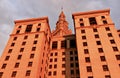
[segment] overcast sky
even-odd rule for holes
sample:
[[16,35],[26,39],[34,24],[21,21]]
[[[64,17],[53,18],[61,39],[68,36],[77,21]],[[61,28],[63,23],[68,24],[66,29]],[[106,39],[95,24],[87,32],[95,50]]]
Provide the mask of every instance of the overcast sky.
[[110,8],[111,12],[111,16],[113,21],[115,22],[117,30],[118,29],[120,29],[120,11],[120,0],[0,0],[0,56],[3,51],[3,47],[4,48],[13,29],[14,25],[14,20],[30,18],[35,18],[39,17],[48,16],[49,20],[49,23],[52,29],[56,28],[55,27],[56,22],[61,11],[61,7],[63,7],[64,13],[66,14],[66,18],[69,23],[69,27],[73,30],[73,24],[72,17],[72,13],[79,12],[94,10],[98,10]]

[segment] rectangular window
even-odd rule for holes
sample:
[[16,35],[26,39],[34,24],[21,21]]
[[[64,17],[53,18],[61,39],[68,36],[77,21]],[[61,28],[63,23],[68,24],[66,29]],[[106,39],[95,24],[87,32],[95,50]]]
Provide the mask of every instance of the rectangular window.
[[88,76],[88,78],[93,78],[93,76]]
[[17,59],[20,60],[22,57],[22,55],[18,55]]
[[20,63],[16,63],[14,67],[14,68],[18,68]]
[[16,43],[12,43],[11,46],[14,46],[15,44]]
[[97,28],[93,28],[93,32],[98,32]]
[[97,25],[97,23],[95,17],[91,17],[90,19],[89,17],[89,21],[90,25]]
[[82,36],[82,39],[85,40],[86,38],[86,36]]
[[54,60],[51,58],[50,61],[51,62]]
[[70,57],[70,61],[73,61],[73,57]]
[[27,42],[22,42],[22,45],[25,45],[26,43]]
[[110,33],[106,34],[109,36],[107,37],[112,37],[112,34]]
[[118,51],[118,48],[116,47],[112,47],[113,49],[113,51]]
[[32,54],[31,53],[30,58],[34,58],[34,54]]
[[36,49],[36,47],[32,47],[32,51],[35,51]]
[[66,61],[65,58],[62,58],[62,61]]
[[65,52],[62,52],[62,55],[65,55]]
[[3,64],[1,68],[1,69],[5,69],[7,65],[8,64]]
[[106,60],[105,56],[100,56],[101,61],[106,61]]
[[70,48],[76,48],[76,40],[70,40]]
[[65,68],[67,66],[64,64],[62,64],[62,68]]
[[66,48],[67,47],[66,40],[62,41],[61,42],[61,48]]
[[84,26],[84,23],[80,23],[80,26]]
[[82,17],[81,19],[80,17],[79,21],[83,21]]
[[105,78],[111,78],[111,76],[109,75],[105,75]]
[[35,38],[38,38],[40,36],[37,34],[35,34]]
[[89,54],[89,50],[88,49],[84,49],[84,54]]
[[95,34],[95,38],[99,38],[99,35],[97,34]]
[[16,77],[17,71],[13,71],[11,77]]
[[71,70],[71,75],[74,75],[74,70]]
[[85,30],[81,30],[81,33],[85,33]]
[[79,75],[79,69],[77,69],[76,72],[77,75]]
[[5,61],[8,61],[10,57],[11,56],[6,56]]
[[87,72],[92,72],[92,67],[90,66],[85,67],[87,68]]
[[3,74],[3,72],[0,72],[0,78],[2,78]]
[[79,67],[79,64],[77,63],[74,64],[76,65],[74,66]]
[[28,65],[28,67],[32,67],[33,62],[29,62]]
[[52,65],[49,65],[49,69],[53,68],[52,67]]
[[62,71],[62,75],[65,75],[66,73],[66,71]]
[[78,61],[78,56],[75,56],[75,61]]
[[50,56],[53,56],[53,53],[50,53]]
[[34,25],[30,24],[28,25],[27,26],[25,32],[31,32],[32,28],[32,26]]
[[39,32],[40,30],[40,28],[36,28],[38,29],[35,31]]
[[88,64],[90,61],[90,57],[85,57],[85,60]]
[[24,36],[24,39],[27,39],[28,37],[29,36]]
[[70,55],[73,55],[73,51],[70,51]]
[[12,51],[12,49],[9,49],[8,53],[11,53]]
[[107,24],[107,21],[105,20],[103,20],[103,24]]
[[87,46],[87,42],[83,42],[83,46]]
[[23,52],[24,50],[24,48],[20,48],[20,52]]
[[20,30],[18,30],[17,29],[16,34],[19,34],[20,32]]
[[56,65],[55,63],[54,68],[57,68],[57,64]]
[[52,74],[51,70],[49,73],[48,71],[48,76],[51,76]]
[[36,39],[33,43],[33,44],[37,44],[37,40]]
[[57,62],[57,58],[54,58],[54,62]]
[[100,41],[96,41],[97,46],[98,45],[101,45],[101,42]]
[[102,65],[103,69],[103,71],[109,71],[108,66],[106,65]]
[[120,60],[120,55],[116,55],[116,59],[119,60]]
[[70,67],[74,67],[74,63],[70,63]]
[[17,37],[14,37],[13,41],[14,39],[14,41],[17,40]]
[[102,48],[98,48],[98,52],[101,53],[103,53],[103,49]]
[[111,40],[110,41],[111,44],[115,44],[115,42],[113,39]]
[[30,76],[31,70],[27,70],[26,72],[26,76]]
[[55,56],[59,55],[57,54],[59,53],[55,52]]
[[56,71],[53,71],[53,72],[54,77],[57,73]]
[[105,27],[106,31],[110,31],[110,28],[109,27]]
[[57,45],[58,45],[57,41],[53,41],[52,44],[52,49],[57,49]]

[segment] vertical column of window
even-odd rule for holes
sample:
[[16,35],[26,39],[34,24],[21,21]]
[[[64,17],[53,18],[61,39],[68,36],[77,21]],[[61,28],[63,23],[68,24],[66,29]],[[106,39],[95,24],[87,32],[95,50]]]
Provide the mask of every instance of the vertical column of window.
[[105,16],[101,16],[101,17],[103,24],[107,24],[107,20],[106,20]]
[[79,19],[80,25],[82,28],[84,25],[83,18],[81,18]]
[[41,27],[41,23],[39,23],[37,27],[36,32],[39,32]]
[[63,49],[67,47],[67,43],[66,42],[68,41],[64,40],[62,41],[61,42],[61,48]]
[[97,22],[95,17],[90,17],[89,20],[90,25],[97,25]]
[[16,29],[16,31],[17,29],[16,34],[19,34],[22,27],[23,26],[18,26],[18,28]]
[[58,43],[57,41],[53,41],[52,44],[52,49],[57,49]]
[[31,32],[32,28],[32,26],[34,25],[31,24],[27,25],[25,32],[27,32],[25,33]]

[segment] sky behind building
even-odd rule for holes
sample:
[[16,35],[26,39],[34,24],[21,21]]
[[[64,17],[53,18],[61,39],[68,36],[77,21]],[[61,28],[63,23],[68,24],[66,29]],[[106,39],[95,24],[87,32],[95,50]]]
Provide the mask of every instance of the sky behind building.
[[1,55],[10,35],[13,29],[14,25],[14,20],[24,19],[29,18],[35,18],[39,17],[48,16],[49,20],[49,22],[51,29],[54,29],[55,27],[55,25],[58,19],[58,17],[61,11],[62,6],[65,13],[66,17],[66,18],[69,23],[69,29],[70,27],[73,31],[73,28],[72,13],[79,12],[95,10],[98,10],[110,8],[111,15],[112,19],[114,22],[117,29],[120,29],[120,11],[119,12],[120,4],[119,6],[120,0],[0,0],[0,27],[1,25],[0,32],[0,55]]

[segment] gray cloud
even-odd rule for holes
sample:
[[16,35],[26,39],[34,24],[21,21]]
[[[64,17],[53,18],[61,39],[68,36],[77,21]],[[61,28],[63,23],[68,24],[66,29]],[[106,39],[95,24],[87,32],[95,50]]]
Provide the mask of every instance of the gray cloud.
[[119,6],[120,0],[0,0],[0,27],[1,25],[0,32],[0,54],[1,54],[5,45],[6,44],[9,37],[9,35],[12,31],[14,26],[14,20],[18,19],[33,18],[38,17],[47,16],[49,17],[50,25],[52,29],[55,28],[55,25],[58,18],[59,14],[61,11],[61,7],[63,6],[65,14],[66,14],[66,19],[67,19],[69,23],[69,27],[73,30],[73,28],[72,13],[84,11],[95,10],[110,8],[111,10],[111,16],[116,25],[116,28],[119,29],[120,29],[120,22],[119,24],[120,16],[120,10],[119,12],[120,4]]

